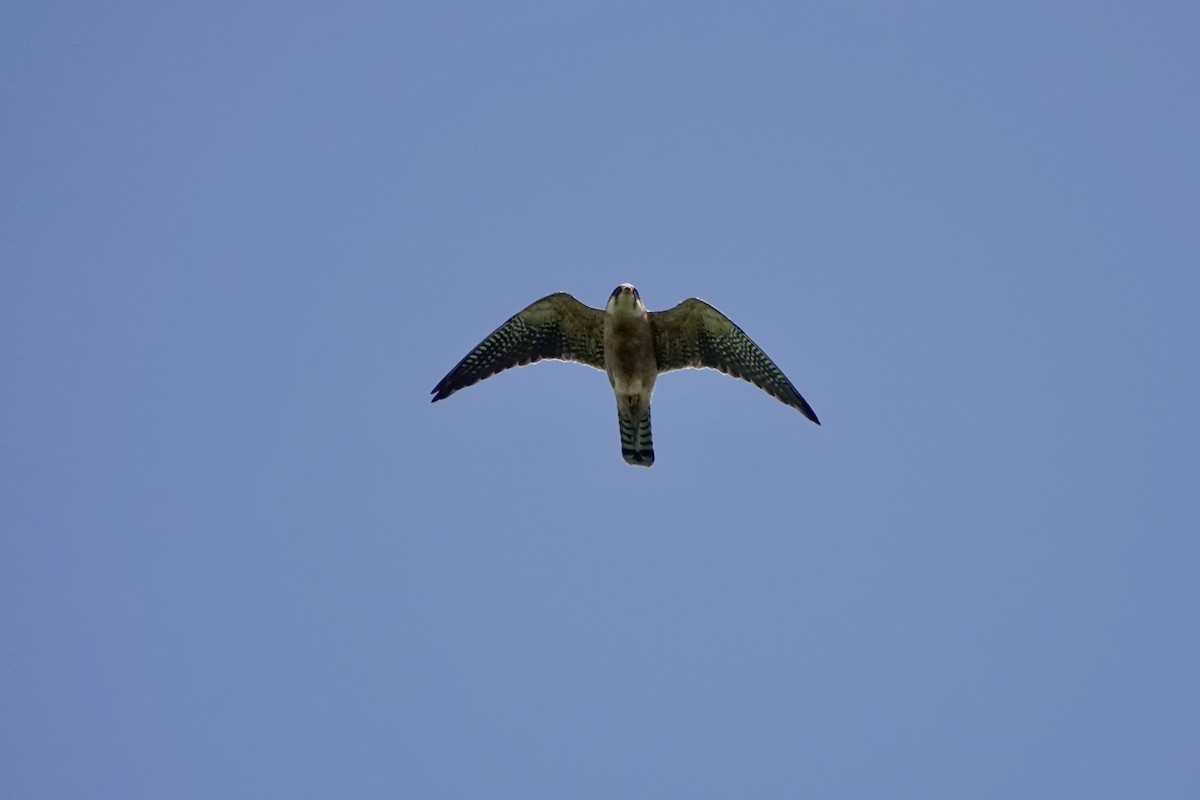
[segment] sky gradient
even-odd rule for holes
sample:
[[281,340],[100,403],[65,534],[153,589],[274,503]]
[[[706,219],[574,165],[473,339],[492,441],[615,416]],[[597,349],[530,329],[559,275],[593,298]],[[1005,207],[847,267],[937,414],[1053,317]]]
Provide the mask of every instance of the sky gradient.
[[[1184,798],[1200,793],[1200,563],[1196,412],[1200,282],[1200,14],[1193,3],[501,3],[98,4],[8,2],[0,12],[0,391],[0,796],[17,798],[632,797]],[[655,391],[653,470],[622,463],[613,398],[602,373],[559,362],[506,372],[431,406],[429,389],[486,334],[528,303],[560,289],[597,308],[625,280],[656,310],[697,295],[728,314],[777,362],[821,417],[821,428],[747,384],[707,371],[666,374]]]

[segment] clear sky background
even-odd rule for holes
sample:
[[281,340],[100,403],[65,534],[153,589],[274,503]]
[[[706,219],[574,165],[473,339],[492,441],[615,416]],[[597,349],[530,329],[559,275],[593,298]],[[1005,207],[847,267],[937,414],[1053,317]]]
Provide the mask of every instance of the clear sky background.
[[[1200,285],[1200,15],[1194,2],[1050,2],[882,3],[4,3],[0,26],[0,795],[11,798],[656,797],[1180,798],[1200,795],[1200,628],[1197,382]],[[657,385],[653,470],[622,463],[613,397],[602,373],[559,362],[508,372],[430,406],[429,389],[485,335],[532,300],[562,289],[597,307],[621,281],[634,282],[652,310],[698,295],[725,311],[771,355],[820,414],[822,428],[745,383],[710,372],[670,373]]]

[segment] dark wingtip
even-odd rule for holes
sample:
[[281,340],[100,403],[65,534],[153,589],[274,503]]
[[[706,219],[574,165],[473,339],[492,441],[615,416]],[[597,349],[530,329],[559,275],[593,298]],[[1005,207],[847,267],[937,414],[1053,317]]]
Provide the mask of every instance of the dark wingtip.
[[820,426],[821,424],[817,416],[809,404],[801,397],[799,397],[799,402],[796,406],[800,412],[814,423]]

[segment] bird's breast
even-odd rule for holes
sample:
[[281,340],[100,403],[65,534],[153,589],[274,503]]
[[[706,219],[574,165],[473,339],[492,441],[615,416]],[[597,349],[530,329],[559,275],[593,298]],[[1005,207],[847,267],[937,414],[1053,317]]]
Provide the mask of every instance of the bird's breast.
[[648,393],[652,390],[657,374],[657,366],[654,355],[653,338],[648,318],[643,315],[610,315],[605,319],[604,346],[607,373],[614,390],[621,394],[639,394]]

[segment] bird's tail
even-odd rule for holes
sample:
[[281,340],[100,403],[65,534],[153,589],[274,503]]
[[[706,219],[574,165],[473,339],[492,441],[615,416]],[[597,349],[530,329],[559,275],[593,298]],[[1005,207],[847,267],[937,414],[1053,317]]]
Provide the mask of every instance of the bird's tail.
[[642,406],[619,406],[618,415],[622,452],[625,461],[631,465],[649,467],[653,465],[654,459],[649,403]]

